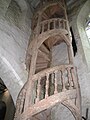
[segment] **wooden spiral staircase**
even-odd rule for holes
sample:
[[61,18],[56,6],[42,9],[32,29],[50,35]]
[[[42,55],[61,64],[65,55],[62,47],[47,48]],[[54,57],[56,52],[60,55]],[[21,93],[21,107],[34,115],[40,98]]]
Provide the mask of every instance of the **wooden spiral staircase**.
[[[17,99],[16,110],[15,116],[14,120],[37,120],[35,117],[36,115],[45,111],[49,110],[58,103],[60,103],[67,107],[71,112],[75,118],[77,120],[81,120],[80,97],[80,91],[77,74],[76,69],[73,64],[73,60],[72,43],[70,36],[69,27],[64,1],[62,0],[57,1],[53,0],[49,0],[45,1],[41,1],[39,5],[37,6],[35,14],[32,21],[32,32],[27,52],[26,64],[28,72],[28,80],[20,92]],[[70,63],[57,66],[51,67],[52,56],[51,49],[55,46],[62,43],[63,42],[67,44],[68,58],[69,62]],[[44,118],[41,119],[39,115],[38,117],[39,120],[44,120]],[[46,117],[46,120],[50,120],[51,119]]]

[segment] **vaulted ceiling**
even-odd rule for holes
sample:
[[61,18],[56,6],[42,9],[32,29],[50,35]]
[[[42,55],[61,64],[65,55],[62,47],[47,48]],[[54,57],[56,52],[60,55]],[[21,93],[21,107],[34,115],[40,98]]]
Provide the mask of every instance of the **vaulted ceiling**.
[[[67,7],[68,13],[69,13],[74,10],[75,10],[84,3],[87,1],[85,0],[65,0],[66,5]],[[40,1],[43,1],[41,0],[27,0],[30,5],[31,5],[32,9],[35,9],[37,5],[38,5]],[[60,0],[58,0],[58,1],[59,1]]]

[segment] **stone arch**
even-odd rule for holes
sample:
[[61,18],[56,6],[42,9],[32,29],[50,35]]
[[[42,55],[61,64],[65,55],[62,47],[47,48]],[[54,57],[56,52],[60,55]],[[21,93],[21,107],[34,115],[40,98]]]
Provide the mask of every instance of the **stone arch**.
[[89,70],[90,68],[90,44],[88,42],[88,38],[85,31],[86,23],[86,19],[87,21],[88,16],[90,13],[90,8],[89,4],[90,6],[90,1],[88,0],[87,0],[83,7],[81,9],[77,17],[77,25],[78,31],[81,39],[82,47],[83,45],[84,54],[86,62],[86,65],[87,63]]
[[14,69],[9,62],[4,56],[0,54],[0,76],[3,81],[8,89],[11,95],[14,102],[15,104],[17,97],[18,93],[20,90],[23,84],[23,83],[20,79],[17,73],[16,73]]
[[0,39],[0,43],[1,41],[0,46],[0,76],[8,89],[13,99],[14,103],[16,103],[17,96],[20,90],[26,81],[27,79],[27,72],[26,72],[24,67],[25,67],[23,63],[22,65],[22,61],[24,64],[25,54],[25,49],[27,46],[28,41],[26,36],[25,33],[23,33],[18,29],[15,27],[10,26],[5,22],[3,21],[1,25],[0,23],[0,35],[1,33]]

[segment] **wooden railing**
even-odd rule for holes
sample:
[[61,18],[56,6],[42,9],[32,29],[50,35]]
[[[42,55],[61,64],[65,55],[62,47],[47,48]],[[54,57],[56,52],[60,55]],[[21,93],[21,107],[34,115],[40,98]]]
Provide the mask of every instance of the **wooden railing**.
[[16,103],[16,108],[17,108],[15,113],[15,117],[16,119],[18,114],[22,114],[24,110],[24,107],[26,95],[27,87],[27,83],[26,83],[21,90],[18,96]]
[[34,31],[34,36],[39,35],[45,32],[56,29],[63,29],[68,30],[67,25],[67,20],[58,18],[54,18],[52,19],[51,19],[43,21],[39,24],[37,26]]
[[[32,81],[33,85],[32,94],[30,100],[33,100],[31,101],[30,102],[30,106],[34,106],[33,105],[38,103],[43,100],[47,99],[52,96],[62,92],[63,93],[67,93],[69,91],[70,93],[68,94],[72,94],[72,91],[76,89],[77,89],[78,85],[77,80],[77,76],[75,71],[75,67],[72,65],[61,65],[59,66],[58,66],[46,69],[34,75],[33,76]],[[15,116],[15,120],[18,118],[16,117],[20,115],[18,114],[23,114],[25,112],[24,109],[26,93],[27,83],[26,84],[20,93],[18,98],[17,101],[17,108]]]
[[41,100],[45,99],[50,96],[56,94],[60,92],[65,92],[63,91],[71,90],[76,88],[76,79],[75,81],[76,77],[75,68],[71,65],[60,65],[62,66],[57,66],[52,68],[46,69],[44,70],[46,71],[42,71],[33,76],[33,81],[35,89],[34,89],[31,91],[35,94],[32,95],[34,104],[35,104]]

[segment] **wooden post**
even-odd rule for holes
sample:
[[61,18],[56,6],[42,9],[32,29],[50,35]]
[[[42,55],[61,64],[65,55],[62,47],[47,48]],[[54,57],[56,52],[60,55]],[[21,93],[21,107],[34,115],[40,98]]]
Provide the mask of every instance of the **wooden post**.
[[32,78],[35,72],[36,66],[36,61],[38,52],[37,43],[37,39],[33,44],[33,50],[31,51],[33,51],[31,60],[31,64],[28,78],[28,84],[27,88],[29,88],[27,90],[25,102],[25,106],[24,109],[26,109],[31,105],[32,101],[32,92],[34,84],[32,80]]
[[66,91],[65,84],[64,74],[64,70],[61,71],[61,75],[62,87],[62,91]]
[[40,98],[41,85],[40,82],[41,78],[39,77],[38,81],[37,90],[37,95],[36,102],[38,102]]
[[69,60],[69,64],[73,64],[73,52],[71,42],[70,45],[67,46],[68,56]]
[[40,33],[44,32],[44,28],[45,26],[43,22],[42,25],[42,32]]
[[46,89],[45,98],[49,97],[48,96],[49,83],[49,73],[47,73],[46,76]]
[[58,93],[57,86],[57,75],[58,71],[57,70],[53,73],[55,73],[55,89],[54,94],[57,94]]
[[62,23],[63,21],[63,29],[65,29],[65,21],[63,19]]
[[50,21],[48,21],[48,30],[50,30]]
[[80,87],[78,81],[78,76],[75,74],[77,74],[74,68],[72,70],[72,75],[74,84],[77,92],[76,105],[79,109],[80,113],[81,111],[81,98]]
[[56,20],[53,20],[54,28],[55,30],[56,26]]
[[72,83],[71,85],[72,80],[70,70],[71,72],[71,68],[67,67],[69,68],[67,68],[68,76],[69,88],[71,91],[72,87]]
[[59,18],[59,30],[61,27],[61,20]]

